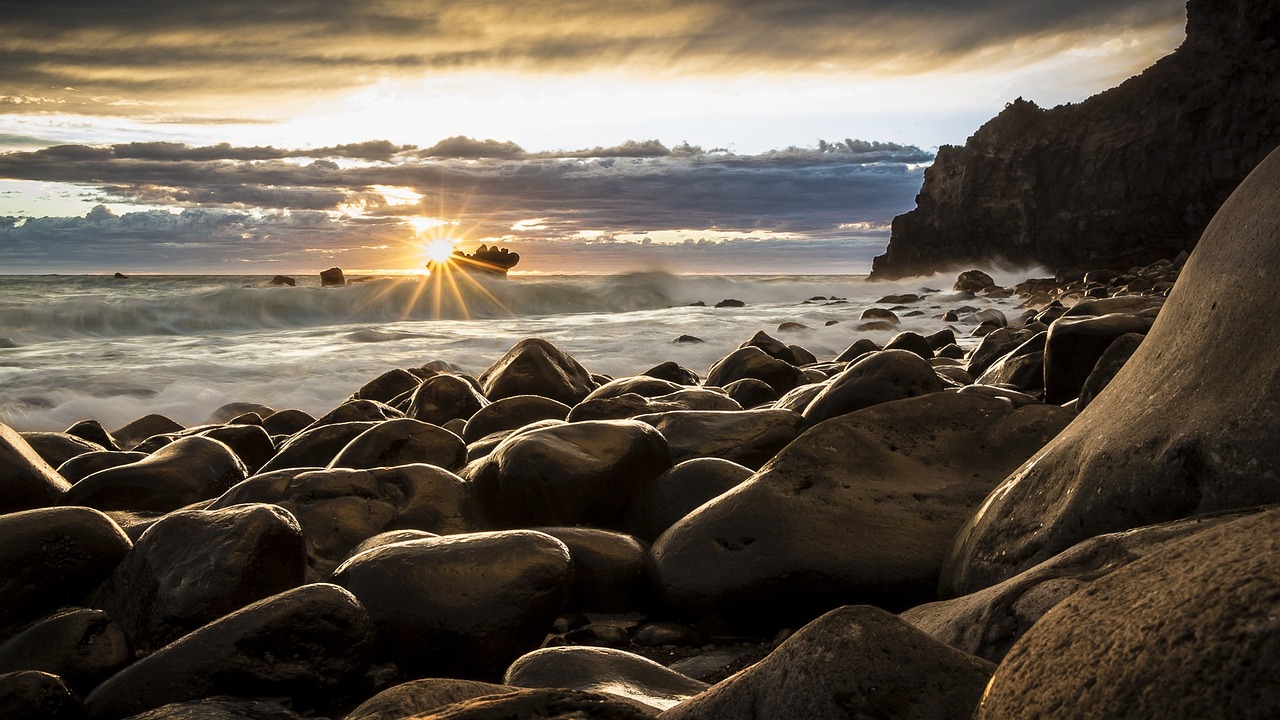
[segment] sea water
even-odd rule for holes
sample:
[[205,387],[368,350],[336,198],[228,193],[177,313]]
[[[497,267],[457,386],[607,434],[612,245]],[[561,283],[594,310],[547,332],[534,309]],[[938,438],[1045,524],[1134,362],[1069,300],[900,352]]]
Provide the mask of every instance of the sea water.
[[[89,417],[113,430],[147,413],[160,413],[186,425],[204,422],[213,410],[229,402],[247,401],[323,414],[381,372],[443,360],[477,376],[522,337],[542,337],[571,354],[592,372],[616,377],[635,374],[670,359],[705,376],[710,365],[761,330],[829,361],[861,336],[884,343],[894,331],[858,332],[859,316],[867,307],[895,307],[876,300],[893,293],[924,293],[924,300],[898,309],[903,329],[929,334],[945,327],[940,317],[948,309],[995,307],[1016,318],[1018,299],[974,299],[949,291],[955,276],[869,283],[861,276],[717,276],[640,273],[608,276],[516,276],[479,280],[465,276],[383,278],[325,289],[316,278],[299,278],[297,287],[273,286],[262,276],[0,276],[0,421],[18,430],[60,430]],[[963,344],[975,344],[964,316],[953,327]],[[993,273],[999,283],[1010,284],[1028,275]],[[745,307],[713,307],[728,297],[745,302]],[[783,322],[803,323],[805,330],[778,332]],[[701,339],[701,343],[673,343],[684,334]]]

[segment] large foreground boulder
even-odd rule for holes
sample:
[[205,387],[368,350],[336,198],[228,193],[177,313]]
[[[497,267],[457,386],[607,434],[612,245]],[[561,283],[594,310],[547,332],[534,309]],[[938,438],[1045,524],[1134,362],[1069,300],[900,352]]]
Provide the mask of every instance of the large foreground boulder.
[[62,494],[71,488],[70,484],[51,467],[20,434],[0,422],[0,514],[54,505]]
[[993,678],[977,718],[1043,717],[1100,718],[1272,718],[1280,716],[1280,593],[1280,509],[1214,527],[1169,546],[1107,576],[1059,604],[1013,647]]
[[572,406],[586,397],[597,386],[589,372],[574,358],[548,341],[538,338],[525,338],[518,342],[483,373],[479,379],[485,396],[492,401],[519,395],[538,395]]
[[165,513],[200,501],[214,498],[248,476],[247,467],[225,443],[204,436],[189,436],[180,438],[154,452],[143,460],[98,471],[82,479],[68,490],[61,499],[62,505],[81,505],[100,509]]
[[1257,320],[1274,296],[1280,265],[1280,154],[1271,154],[1222,206],[1190,258],[1146,339],[1108,386],[1061,435],[999,485],[957,537],[943,577],[943,590],[960,595],[1000,582],[1092,536],[1213,511],[1280,501],[1280,442],[1276,442],[1276,428],[1280,426],[1280,329]]

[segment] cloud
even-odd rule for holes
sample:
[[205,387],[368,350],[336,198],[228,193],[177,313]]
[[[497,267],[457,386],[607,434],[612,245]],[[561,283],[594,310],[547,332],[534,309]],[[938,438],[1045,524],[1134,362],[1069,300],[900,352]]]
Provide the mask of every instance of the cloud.
[[990,55],[990,51],[1014,46],[1032,54],[1058,51],[1083,37],[1114,36],[1125,30],[1177,25],[1183,18],[1183,0],[782,0],[634,0],[602,3],[583,0],[530,0],[513,4],[472,0],[371,0],[361,3],[225,0],[215,3],[65,1],[6,3],[5,32],[0,38],[0,65],[7,71],[0,87],[0,112],[46,112],[51,108],[90,114],[156,115],[199,99],[213,113],[230,97],[312,98],[318,91],[362,87],[371,81],[461,68],[573,71],[632,66],[651,74],[853,70],[877,73],[914,73]]
[[[343,146],[347,160],[338,164],[334,147],[308,150],[222,145],[195,147],[174,143],[133,143],[102,147],[71,145],[0,154],[0,179],[76,184],[114,205],[170,208],[113,214],[105,206],[78,218],[33,218],[0,226],[0,249],[9,268],[85,267],[104,254],[157,264],[156,268],[199,267],[202,259],[257,257],[304,267],[316,260],[299,255],[299,247],[334,253],[362,247],[389,246],[391,255],[381,260],[361,252],[367,267],[406,267],[405,244],[412,240],[411,218],[438,217],[449,231],[474,242],[544,243],[544,258],[559,257],[560,248],[593,245],[635,246],[646,238],[663,247],[686,241],[721,242],[844,242],[869,235],[864,228],[885,228],[892,217],[910,207],[931,154],[915,146],[845,139],[748,156],[684,145],[669,149],[655,141],[632,141],[610,148],[527,154],[511,143],[455,137],[426,149],[375,142]],[[145,252],[154,243],[167,249],[157,256]]]

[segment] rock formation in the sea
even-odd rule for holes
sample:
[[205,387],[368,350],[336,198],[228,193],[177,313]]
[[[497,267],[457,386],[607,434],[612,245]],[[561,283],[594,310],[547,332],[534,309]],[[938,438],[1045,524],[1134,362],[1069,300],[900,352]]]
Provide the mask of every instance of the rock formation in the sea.
[[1280,141],[1280,7],[1272,0],[1192,0],[1188,4],[1187,38],[1179,49],[1121,85],[1082,102],[1045,110],[1020,97],[980,128],[963,147],[943,146],[925,176],[916,209],[894,219],[889,248],[874,261],[872,277],[885,279],[930,273],[946,268],[988,262],[1057,267],[1143,264],[1191,248],[1228,194]]
[[334,267],[320,273],[321,285],[324,287],[344,286],[347,284],[342,268]]
[[456,268],[493,275],[503,276],[520,261],[520,255],[505,248],[500,248],[496,245],[489,247],[482,244],[473,253],[468,254],[460,250],[455,250],[450,260],[451,264]]

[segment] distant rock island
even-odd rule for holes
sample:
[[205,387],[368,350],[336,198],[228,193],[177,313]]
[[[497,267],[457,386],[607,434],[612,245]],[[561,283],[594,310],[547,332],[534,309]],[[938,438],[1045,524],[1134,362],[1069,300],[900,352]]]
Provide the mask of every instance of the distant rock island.
[[1191,0],[1187,6],[1187,38],[1176,51],[1117,87],[1081,102],[1046,110],[1020,97],[977,131],[963,147],[943,146],[926,174],[916,209],[894,219],[887,252],[874,260],[872,279],[891,279],[986,262],[1059,267],[1078,265],[1127,267],[1190,250],[1227,196],[1280,140],[1280,6],[1274,0]]
[[[468,254],[460,250],[454,250],[451,262],[455,267],[467,270],[505,277],[510,269],[519,263],[520,255],[505,248],[500,248],[495,244],[492,248],[482,244],[473,253]],[[428,268],[432,267],[435,263],[429,263]]]

